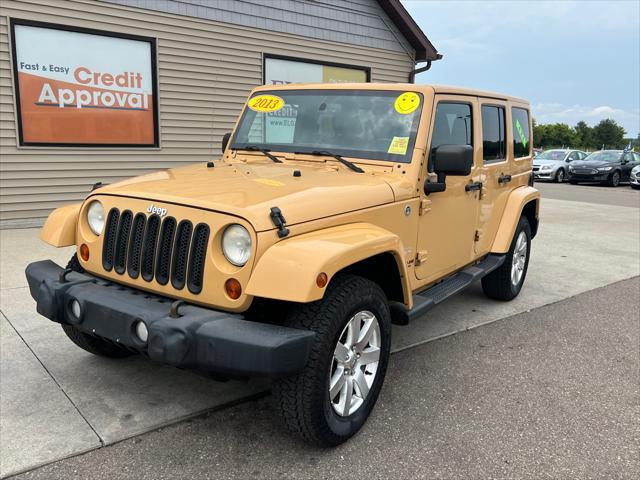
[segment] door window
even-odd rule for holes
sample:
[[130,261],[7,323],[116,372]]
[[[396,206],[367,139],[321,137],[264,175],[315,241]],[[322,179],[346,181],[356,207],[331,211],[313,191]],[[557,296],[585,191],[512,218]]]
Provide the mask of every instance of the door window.
[[568,160],[572,161],[581,159],[580,158],[580,156],[579,152],[574,151],[573,153],[572,151],[568,158]]
[[452,103],[440,102],[437,106],[432,137],[430,154],[429,169],[431,172],[431,155],[438,146],[445,145],[472,145],[472,128],[473,124],[472,117],[471,105],[460,103]]
[[514,150],[514,157],[519,158],[526,157],[530,155],[531,144],[530,139],[529,116],[528,110],[514,107],[511,111],[512,115],[513,142]]
[[499,162],[506,160],[505,125],[505,110],[503,107],[491,106],[482,106],[483,153],[483,158],[485,163]]

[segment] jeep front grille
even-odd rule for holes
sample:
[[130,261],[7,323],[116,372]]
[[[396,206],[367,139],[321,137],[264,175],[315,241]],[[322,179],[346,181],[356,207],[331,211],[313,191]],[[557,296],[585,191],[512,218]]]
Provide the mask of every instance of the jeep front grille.
[[113,270],[122,276],[126,271],[130,277],[134,279],[141,275],[145,281],[150,282],[154,280],[164,286],[170,281],[175,289],[180,290],[187,286],[190,292],[196,294],[202,291],[207,248],[210,230],[208,225],[201,223],[195,226],[188,220],[183,220],[178,223],[174,217],[167,217],[162,221],[158,215],[147,216],[142,213],[133,214],[129,209],[121,213],[117,208],[112,208],[108,214],[104,233],[102,263],[106,271]]

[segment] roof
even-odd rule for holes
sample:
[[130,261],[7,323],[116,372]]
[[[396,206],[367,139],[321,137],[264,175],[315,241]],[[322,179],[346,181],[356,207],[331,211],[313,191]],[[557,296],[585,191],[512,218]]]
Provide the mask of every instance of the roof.
[[425,84],[399,83],[291,83],[284,85],[266,85],[255,87],[252,91],[291,90],[309,90],[313,89],[346,90],[352,89],[363,90],[386,90],[401,91],[432,92],[437,94],[460,95],[485,98],[508,101],[525,105],[529,104],[528,100],[513,96],[500,93],[447,85]]
[[414,49],[416,53],[415,62],[424,61],[433,61],[441,59],[442,55],[437,52],[437,50],[404,7],[399,0],[378,0],[379,4]]

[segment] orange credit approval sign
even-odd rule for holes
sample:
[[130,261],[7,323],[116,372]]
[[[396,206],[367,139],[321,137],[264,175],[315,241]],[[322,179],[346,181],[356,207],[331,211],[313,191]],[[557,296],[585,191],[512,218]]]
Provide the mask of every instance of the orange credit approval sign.
[[23,145],[46,145],[157,146],[157,137],[153,66],[154,45],[151,41],[91,33],[63,30],[41,24],[22,24],[17,22],[12,24],[13,32],[16,82],[18,86],[21,141]]

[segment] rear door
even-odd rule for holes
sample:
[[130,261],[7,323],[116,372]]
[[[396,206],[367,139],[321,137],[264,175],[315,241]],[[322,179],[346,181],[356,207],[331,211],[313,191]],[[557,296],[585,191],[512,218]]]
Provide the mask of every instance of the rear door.
[[527,185],[531,171],[532,156],[531,141],[531,125],[528,107],[516,105],[512,106],[509,102],[494,99],[480,98],[481,122],[480,136],[482,144],[481,152],[483,191],[480,201],[476,249],[479,255],[489,252],[498,228],[509,195],[515,187]]

